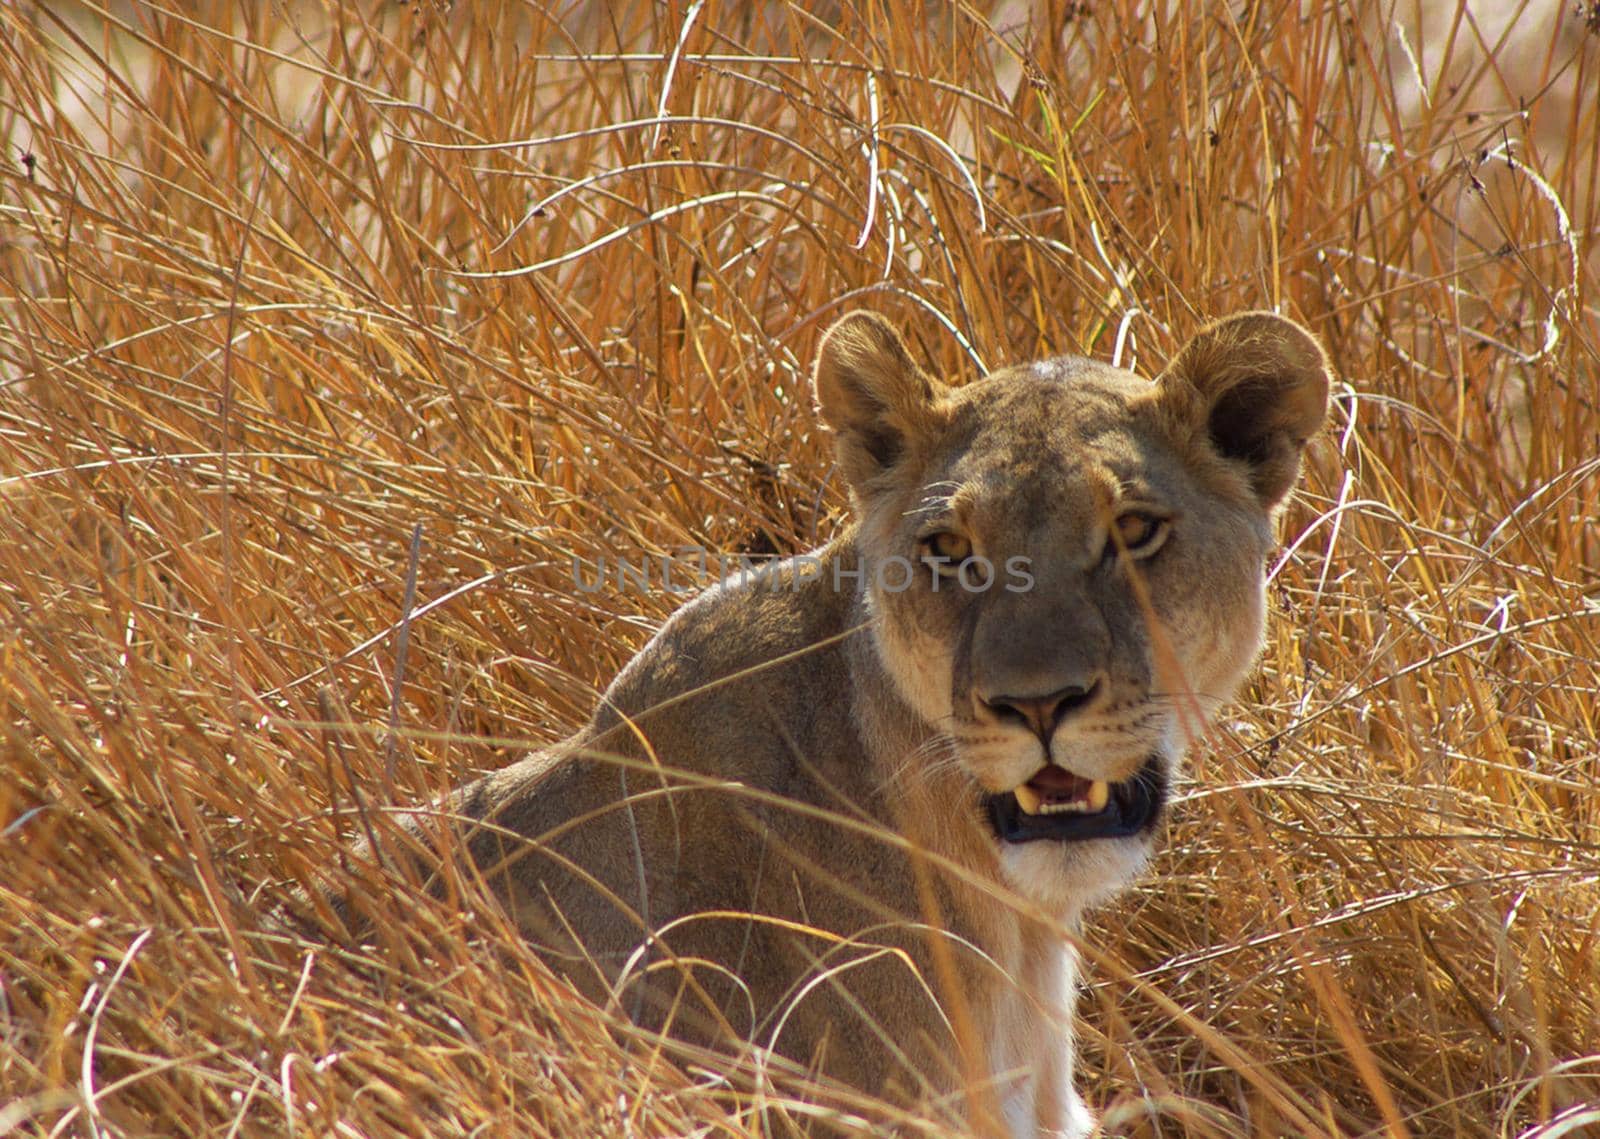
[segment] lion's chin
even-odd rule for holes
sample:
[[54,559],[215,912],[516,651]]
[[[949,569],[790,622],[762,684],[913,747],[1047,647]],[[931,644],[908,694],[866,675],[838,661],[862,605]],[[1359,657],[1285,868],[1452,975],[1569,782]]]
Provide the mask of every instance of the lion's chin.
[[1035,842],[1024,844],[1002,844],[1000,855],[1002,874],[1007,885],[1047,914],[1068,925],[1075,924],[1083,912],[1110,899],[1130,883],[1142,869],[1155,845],[1150,831],[1142,835],[1082,843]]
[[1108,900],[1136,878],[1156,846],[1157,827],[1168,800],[1171,780],[1170,764],[1159,753],[1152,755],[1134,776],[1112,785],[1102,810],[1034,814],[1023,810],[1014,793],[983,795],[981,801],[984,828],[990,830],[997,845],[1003,879],[1017,893],[1059,921],[1073,925],[1085,910]]

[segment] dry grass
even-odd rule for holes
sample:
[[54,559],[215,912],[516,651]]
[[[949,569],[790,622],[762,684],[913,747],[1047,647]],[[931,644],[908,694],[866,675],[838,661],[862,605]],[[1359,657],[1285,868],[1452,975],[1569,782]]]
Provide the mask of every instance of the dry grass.
[[571,560],[681,548],[799,551],[838,527],[844,499],[805,399],[804,369],[822,325],[849,306],[891,313],[945,373],[1063,350],[1156,365],[1204,316],[1273,304],[1318,328],[1348,383],[1292,509],[1266,661],[1235,717],[1213,734],[1153,875],[1098,920],[1084,1016],[1086,1090],[1118,1135],[1559,1135],[1600,1128],[1600,596],[1600,311],[1596,310],[1600,57],[1595,5],[1546,4],[1503,26],[1449,15],[1415,27],[1410,6],[1216,5],[1161,17],[1128,0],[975,11],[890,0],[815,14],[775,3],[552,6],[345,3],[91,7],[0,3],[0,1015],[0,1135],[785,1134],[803,1115],[611,1034],[482,909],[399,894],[375,949],[341,949],[285,933],[268,918],[315,869],[340,866],[362,804],[411,803],[569,729],[673,602],[667,595],[573,589]]

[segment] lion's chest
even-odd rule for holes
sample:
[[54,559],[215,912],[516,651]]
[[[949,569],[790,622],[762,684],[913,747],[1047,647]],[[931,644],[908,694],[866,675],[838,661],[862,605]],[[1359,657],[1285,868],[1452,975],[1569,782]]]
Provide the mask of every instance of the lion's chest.
[[1034,947],[1030,956],[1010,970],[1011,978],[987,1005],[986,1034],[992,1085],[996,1090],[998,1111],[1008,1134],[1018,1139],[1046,1136],[1074,1139],[1088,1135],[1094,1121],[1072,1085],[1073,1053],[1072,1019],[1076,985],[1076,952],[1064,943]]

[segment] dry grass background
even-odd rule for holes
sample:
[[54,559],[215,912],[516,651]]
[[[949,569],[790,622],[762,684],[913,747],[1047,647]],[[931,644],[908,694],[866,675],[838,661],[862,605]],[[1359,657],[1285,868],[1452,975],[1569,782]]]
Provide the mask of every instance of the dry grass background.
[[1267,304],[1304,319],[1323,335],[1347,384],[1288,516],[1266,661],[1235,714],[1201,747],[1165,853],[1136,893],[1097,917],[1083,1016],[1086,1091],[1117,1135],[1547,1135],[1600,1133],[1600,481],[1595,234],[1600,221],[1600,17],[1594,5],[1505,6],[1497,16],[1381,4],[952,6],[881,0],[858,5],[362,3],[71,6],[4,0],[0,34],[0,1135],[787,1135],[805,1116],[780,1086],[763,1098],[608,1032],[470,897],[442,905],[398,881],[374,946],[342,948],[276,926],[270,915],[318,872],[382,881],[343,862],[361,812],[420,800],[580,723],[596,693],[674,603],[666,594],[573,589],[572,561],[681,548],[797,552],[838,527],[845,499],[807,405],[804,372],[821,327],[850,306],[891,313],[943,373],[1068,350],[1154,367],[1204,317]]

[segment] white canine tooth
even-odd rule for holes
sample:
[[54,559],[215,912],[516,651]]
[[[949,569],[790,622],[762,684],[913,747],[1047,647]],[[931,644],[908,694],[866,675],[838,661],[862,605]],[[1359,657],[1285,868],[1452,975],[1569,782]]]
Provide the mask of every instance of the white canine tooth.
[[1110,793],[1109,784],[1105,781],[1094,781],[1091,785],[1086,800],[1086,807],[1089,812],[1094,813],[1101,811],[1108,805]]
[[1022,811],[1029,815],[1036,815],[1040,813],[1042,804],[1042,797],[1025,783],[1014,788],[1013,792]]

